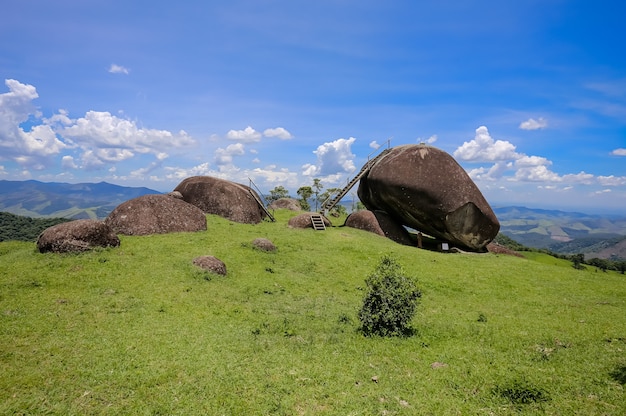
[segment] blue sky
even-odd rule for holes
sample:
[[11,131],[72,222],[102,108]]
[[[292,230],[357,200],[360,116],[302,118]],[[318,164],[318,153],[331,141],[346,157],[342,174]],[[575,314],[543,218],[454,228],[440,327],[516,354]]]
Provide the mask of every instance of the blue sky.
[[292,192],[320,177],[326,187],[340,186],[350,179],[378,146],[425,142],[448,152],[464,167],[493,206],[513,205],[593,212],[626,212],[626,51],[626,3],[618,1],[386,1],[348,0],[292,1],[67,1],[10,0],[3,2],[0,35],[0,179],[75,182],[106,182],[169,191],[189,175],[211,175],[247,184],[250,177],[264,192],[281,184]]

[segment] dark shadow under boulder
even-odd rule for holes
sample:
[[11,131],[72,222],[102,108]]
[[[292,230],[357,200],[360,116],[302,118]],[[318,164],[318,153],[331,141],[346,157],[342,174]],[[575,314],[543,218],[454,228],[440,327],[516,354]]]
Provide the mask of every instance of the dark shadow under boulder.
[[160,234],[176,232],[193,232],[207,230],[206,216],[199,208],[184,201],[168,195],[145,195],[140,197],[132,199],[121,204],[113,210],[105,220],[106,224],[110,226],[116,233],[127,235],[141,235]]
[[120,245],[120,241],[118,237],[110,227],[100,220],[82,219],[59,224],[48,228],[41,233],[37,241],[38,250],[42,253],[47,252],[82,252],[90,250],[96,247],[116,247]]
[[405,245],[414,245],[409,233],[404,227],[383,211],[377,211],[361,210],[353,213],[348,216],[345,222],[345,226],[371,232],[390,239],[398,243]]

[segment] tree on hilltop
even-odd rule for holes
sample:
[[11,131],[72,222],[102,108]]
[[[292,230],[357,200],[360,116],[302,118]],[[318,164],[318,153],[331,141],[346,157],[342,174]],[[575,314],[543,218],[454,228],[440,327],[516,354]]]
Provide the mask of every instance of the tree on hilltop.
[[276,186],[275,188],[269,191],[271,195],[267,198],[270,202],[275,201],[282,198],[290,198],[289,191],[285,188],[282,186]]
[[310,202],[309,204],[308,200],[313,194],[313,189],[309,186],[301,186],[297,191],[297,193],[300,197],[300,204],[303,210],[308,211],[311,209]]

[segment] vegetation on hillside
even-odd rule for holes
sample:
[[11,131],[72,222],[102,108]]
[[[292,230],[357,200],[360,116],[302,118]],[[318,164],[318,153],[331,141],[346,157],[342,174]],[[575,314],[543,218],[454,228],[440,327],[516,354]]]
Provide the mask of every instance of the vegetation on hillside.
[[47,228],[52,226],[70,220],[62,218],[33,218],[20,216],[5,212],[0,212],[0,241],[8,241],[12,240],[21,241],[36,241],[41,232]]
[[[325,231],[290,229],[286,221],[296,213],[277,210],[276,221],[247,226],[209,215],[207,232],[121,237],[121,247],[73,255],[39,254],[31,242],[1,242],[0,252],[0,414],[242,414],[249,415],[422,414],[447,415],[594,414],[625,415],[626,279],[618,273],[574,269],[568,261],[537,252],[524,252],[527,258],[490,254],[455,254],[434,252],[401,245],[371,233],[345,227],[330,227]],[[411,322],[412,337],[364,337],[357,314],[367,291],[366,280],[386,253],[392,255],[410,276],[419,276],[420,304]],[[226,263],[228,274],[222,278],[192,266],[193,257],[212,254]],[[273,253],[256,250],[250,242],[259,237],[269,238],[278,248]]]
[[511,238],[501,233],[499,233],[494,240],[494,242],[515,251],[522,252],[533,252],[544,253],[556,258],[568,260],[572,262],[573,267],[578,269],[582,268],[586,265],[594,267],[605,272],[608,270],[618,271],[623,275],[626,271],[626,260],[620,259],[615,260],[607,259],[603,259],[595,257],[590,258],[586,258],[583,253],[567,254],[556,253],[548,249],[540,249],[524,246]]

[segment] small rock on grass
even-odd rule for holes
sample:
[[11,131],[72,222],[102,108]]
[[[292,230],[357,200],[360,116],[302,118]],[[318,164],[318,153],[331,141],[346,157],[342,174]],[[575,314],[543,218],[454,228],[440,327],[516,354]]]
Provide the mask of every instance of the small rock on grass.
[[226,275],[227,272],[225,263],[214,256],[207,255],[203,256],[200,256],[193,259],[193,264],[203,269],[222,276]]

